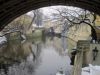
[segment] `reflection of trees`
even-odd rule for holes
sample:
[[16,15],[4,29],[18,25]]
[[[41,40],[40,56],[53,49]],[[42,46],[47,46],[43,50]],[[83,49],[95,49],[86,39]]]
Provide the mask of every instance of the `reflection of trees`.
[[14,44],[16,43],[14,42],[10,41],[12,42],[8,42],[6,47],[1,50],[0,55],[1,56],[3,60],[1,61],[4,62],[5,60],[10,62],[6,62],[9,63],[14,62],[15,60],[15,62],[20,60],[21,59],[25,58],[24,57],[23,48],[21,46],[20,42],[17,41],[18,44]]
[[68,43],[66,38],[64,37],[61,38],[62,46],[63,50],[66,51],[67,47],[67,43]]
[[41,52],[41,44],[40,43],[38,44],[32,43],[30,46],[30,50],[31,54],[30,52],[29,56],[32,55],[33,61],[37,59],[35,58],[38,58]]
[[60,56],[63,56],[64,50],[62,47],[62,43],[61,39],[60,39],[56,37],[55,36],[53,40],[47,39],[46,42],[46,47],[51,46],[53,46],[54,47],[56,52],[59,53]]
[[63,56],[68,54],[71,49],[73,49],[76,43],[73,41],[69,39],[64,37],[60,38],[54,37],[54,39],[53,40],[47,39],[46,42],[47,40],[46,45],[51,46],[49,45],[54,46],[56,52],[59,53],[60,56]]
[[[39,56],[40,56],[41,50],[41,44],[31,44],[31,48],[30,46],[31,50],[30,48],[31,52],[28,56],[26,62],[25,60],[24,69],[28,68],[27,69],[29,70],[27,70],[29,74],[27,75],[32,74],[34,74],[34,70],[39,66],[41,59]],[[37,65],[38,65],[38,66],[37,67]]]
[[[23,44],[20,43],[20,41],[17,41],[17,43],[12,41],[7,43],[9,44],[1,50],[0,51],[0,75],[2,71],[1,69],[5,70],[2,72],[5,72],[5,75],[8,71],[8,75],[27,75],[31,74],[29,75],[33,74],[33,73],[35,69],[39,63],[40,60],[39,57],[41,50],[41,44],[37,44],[35,45],[30,42],[26,42]],[[31,61],[26,60],[29,58],[27,57],[31,57],[35,58],[30,60]]]

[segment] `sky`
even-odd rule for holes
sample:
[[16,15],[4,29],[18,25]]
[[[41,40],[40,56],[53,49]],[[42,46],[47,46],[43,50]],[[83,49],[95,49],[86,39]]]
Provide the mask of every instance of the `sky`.
[[76,10],[77,9],[81,9],[79,8],[78,8],[70,6],[49,6],[51,7],[46,7],[42,8],[44,14],[50,14],[55,12],[56,14],[57,12],[53,10],[55,9],[65,7],[67,7],[67,9]]
[[[53,13],[59,13],[53,9],[55,9],[63,7],[68,7],[66,8],[73,10],[77,10],[75,9],[79,10],[81,8],[78,8],[70,6],[48,6],[50,7],[45,7],[41,8],[43,12],[44,15],[48,15],[49,16]],[[33,15],[32,11],[31,11],[26,14],[32,16],[33,16]]]

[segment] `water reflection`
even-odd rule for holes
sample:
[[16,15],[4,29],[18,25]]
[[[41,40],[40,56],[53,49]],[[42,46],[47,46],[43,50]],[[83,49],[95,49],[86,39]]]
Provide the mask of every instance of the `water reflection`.
[[33,39],[25,41],[23,43],[17,40],[15,41],[11,41],[7,43],[8,44],[0,48],[0,75],[55,75],[62,67],[62,69],[66,75],[70,75],[71,72],[70,59],[68,55],[68,48],[66,43],[67,41],[67,39],[65,38],[59,39],[61,38],[53,37],[52,39],[48,37],[48,38],[45,39],[45,42],[44,42],[41,40],[34,41],[37,39]]

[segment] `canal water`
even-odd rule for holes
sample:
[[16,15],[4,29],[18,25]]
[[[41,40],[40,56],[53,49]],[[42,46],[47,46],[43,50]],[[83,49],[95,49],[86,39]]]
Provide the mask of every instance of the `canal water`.
[[70,58],[70,54],[69,53],[72,48],[74,48],[75,44],[75,42],[72,42],[72,41],[68,39],[63,37],[64,38],[52,37],[54,38],[50,37],[48,37],[44,39],[40,38],[37,38],[28,40],[20,41],[19,40],[9,41],[5,46],[4,44],[1,48],[0,46],[0,75],[57,75],[55,74],[59,71],[63,71],[66,75],[71,75],[71,69],[72,69],[70,64],[71,62]]

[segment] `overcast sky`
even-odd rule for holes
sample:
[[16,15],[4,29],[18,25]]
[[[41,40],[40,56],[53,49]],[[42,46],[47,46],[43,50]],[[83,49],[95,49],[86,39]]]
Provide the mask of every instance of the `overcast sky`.
[[[49,16],[53,13],[59,13],[53,9],[55,9],[63,7],[67,7],[67,9],[74,10],[80,10],[80,8],[69,6],[48,6],[50,7],[45,7],[41,8],[43,12],[44,15],[48,15]],[[32,12],[33,11],[31,11],[27,13],[28,15],[33,16],[34,16]]]

